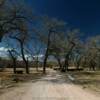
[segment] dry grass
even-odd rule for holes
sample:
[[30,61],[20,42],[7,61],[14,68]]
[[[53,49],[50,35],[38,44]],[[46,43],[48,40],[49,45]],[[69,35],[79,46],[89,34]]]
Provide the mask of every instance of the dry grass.
[[69,74],[72,74],[73,77],[75,77],[75,79],[74,83],[77,84],[82,85],[84,89],[87,88],[88,88],[95,91],[100,93],[100,71],[90,71],[92,72],[89,71],[85,72],[74,72]]
[[34,82],[41,78],[42,78],[43,75],[41,70],[37,72],[35,69],[30,71],[32,72],[29,74],[24,74],[26,73],[22,74],[13,74],[12,69],[7,69],[3,72],[0,72],[0,94],[9,90],[10,89],[15,88],[13,87],[18,87],[19,86],[23,83],[31,81],[35,81]]
[[[0,72],[0,93],[3,91],[10,89],[17,86],[20,86],[21,83],[29,82],[30,81],[35,82],[42,78],[43,77],[42,70],[38,71],[38,73],[35,69],[33,70],[32,68],[31,72],[32,73],[28,75],[26,74],[14,74],[13,75],[12,70],[7,70],[3,72]],[[74,83],[80,85],[82,85],[84,89],[87,88],[91,89],[100,93],[100,71],[90,72],[82,72],[76,71],[78,72],[69,72],[75,79]],[[16,80],[17,78],[17,82]]]

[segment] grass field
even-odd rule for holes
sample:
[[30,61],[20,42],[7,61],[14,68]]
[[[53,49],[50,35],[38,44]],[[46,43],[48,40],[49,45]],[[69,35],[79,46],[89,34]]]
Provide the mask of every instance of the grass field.
[[[36,81],[41,78],[43,77],[42,70],[39,70],[37,73],[36,69],[31,70],[31,74],[27,75],[28,74],[16,74],[16,75],[12,73],[11,68],[10,70],[8,69],[4,72],[0,72],[0,93],[5,92],[5,90],[7,90],[13,87],[18,86],[19,86],[20,82],[21,83],[32,81]],[[89,71],[84,71],[80,72],[82,71],[78,72],[80,71],[77,71],[73,72],[69,72],[70,75],[76,79],[72,82],[75,84],[80,85],[85,89],[90,89],[99,93],[100,93],[100,71],[94,71],[96,72],[92,71],[91,72]]]
[[77,84],[82,85],[84,89],[87,88],[100,93],[100,71],[90,71],[92,72],[88,71],[83,72],[85,71],[81,72],[75,72],[71,73],[73,72],[70,73],[75,79],[74,83]]
[[31,81],[36,81],[41,78],[42,78],[43,74],[41,70],[40,69],[37,73],[36,69],[34,69],[30,71],[32,73],[28,74],[23,73],[25,74],[13,74],[12,69],[7,69],[3,72],[0,72],[0,94],[1,94],[7,91],[12,88],[20,86],[20,84]]

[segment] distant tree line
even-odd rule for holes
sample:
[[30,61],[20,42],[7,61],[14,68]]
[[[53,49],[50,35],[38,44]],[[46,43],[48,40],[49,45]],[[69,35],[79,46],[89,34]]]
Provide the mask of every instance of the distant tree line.
[[69,68],[69,66],[74,66],[77,68],[75,69],[84,68],[88,68],[91,70],[99,70],[100,68],[100,35],[91,37],[87,38],[89,39],[85,39],[82,37],[83,33],[78,29],[74,29],[70,28],[69,27],[66,23],[66,22],[60,20],[60,21],[55,18],[50,18],[46,16],[38,16],[34,15],[33,11],[30,11],[30,7],[29,9],[26,4],[21,3],[21,1],[17,2],[15,1],[17,0],[0,0],[0,42],[4,42],[8,49],[9,57],[12,59],[13,63],[14,73],[16,73],[16,62],[19,56],[21,58],[25,64],[26,73],[29,74],[29,58],[28,56],[31,56],[31,58],[37,62],[37,71],[38,69],[38,63],[39,59],[37,55],[43,54],[44,56],[42,60],[43,60],[43,73],[45,73],[46,72],[47,62],[49,56],[53,56],[56,60],[58,62],[59,68],[61,71],[66,72]]

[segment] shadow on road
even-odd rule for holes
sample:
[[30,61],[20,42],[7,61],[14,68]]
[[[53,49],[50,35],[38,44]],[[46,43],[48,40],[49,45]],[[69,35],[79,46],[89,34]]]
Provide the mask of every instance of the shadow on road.
[[67,74],[65,73],[61,73],[57,71],[50,70],[49,73],[48,71],[46,75],[43,75],[39,77],[34,78],[32,81],[32,82],[36,82],[41,81],[55,84],[60,84],[71,83],[71,82],[68,78]]

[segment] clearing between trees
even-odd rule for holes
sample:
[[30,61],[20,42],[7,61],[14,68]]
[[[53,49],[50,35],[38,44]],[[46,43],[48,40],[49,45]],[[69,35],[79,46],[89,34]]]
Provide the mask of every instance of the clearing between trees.
[[10,89],[9,88],[7,92],[6,92],[1,95],[0,96],[0,100],[100,100],[100,98],[99,93],[94,92],[83,87],[79,85],[74,84],[68,77],[68,75],[69,75],[73,76],[69,73],[70,74],[64,73],[65,74],[55,71],[49,69],[47,74],[45,75],[40,74],[35,78],[34,76],[30,81],[24,82],[23,83],[19,82],[20,85],[16,87],[14,87]]

